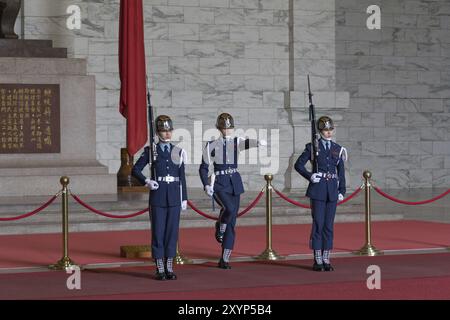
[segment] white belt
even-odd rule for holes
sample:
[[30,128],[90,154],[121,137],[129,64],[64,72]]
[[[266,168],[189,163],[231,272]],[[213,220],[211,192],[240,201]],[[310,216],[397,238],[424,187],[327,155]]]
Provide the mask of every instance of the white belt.
[[221,175],[232,174],[237,172],[239,171],[235,168],[229,168],[229,169],[217,171],[214,173],[217,175]]
[[320,172],[319,171],[318,176],[322,177],[326,179],[329,179],[338,178],[338,175],[336,174],[327,173],[323,172]]
[[168,176],[159,177],[158,176],[157,181],[163,181],[169,183],[177,181],[179,181],[179,177],[175,177],[167,175]]

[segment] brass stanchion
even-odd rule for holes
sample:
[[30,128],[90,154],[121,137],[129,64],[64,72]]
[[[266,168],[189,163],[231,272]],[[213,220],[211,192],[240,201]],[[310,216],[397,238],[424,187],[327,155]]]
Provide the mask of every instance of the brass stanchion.
[[359,255],[374,256],[378,255],[382,255],[383,253],[377,249],[372,245],[371,240],[371,197],[370,193],[371,187],[370,179],[372,175],[370,171],[367,170],[363,172],[363,176],[365,180],[365,228],[366,242],[364,246],[359,250],[353,253]]
[[272,248],[272,190],[273,188],[270,182],[274,179],[272,174],[265,174],[266,186],[266,248],[260,255],[256,257],[256,259],[265,260],[277,260],[284,259],[284,257],[278,255]]
[[60,178],[60,182],[63,186],[61,194],[62,194],[62,222],[63,244],[63,257],[55,264],[49,266],[50,269],[57,270],[66,270],[75,265],[75,263],[69,258],[68,253],[68,235],[69,231],[68,224],[68,189],[67,187],[69,183],[69,178],[65,176]]
[[193,262],[193,261],[189,259],[182,256],[179,251],[179,243],[177,242],[176,252],[175,263],[178,264],[182,264],[180,265],[187,264],[192,264]]

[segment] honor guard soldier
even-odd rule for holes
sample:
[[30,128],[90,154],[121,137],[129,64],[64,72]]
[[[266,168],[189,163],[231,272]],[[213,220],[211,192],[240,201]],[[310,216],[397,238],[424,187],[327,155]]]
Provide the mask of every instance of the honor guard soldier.
[[330,262],[330,253],[333,247],[333,228],[337,202],[343,200],[346,190],[344,161],[347,160],[347,150],[331,140],[334,130],[333,120],[327,116],[322,116],[317,123],[317,127],[320,132],[320,139],[318,139],[319,153],[317,160],[318,172],[314,173],[308,171],[305,167],[306,163],[312,159],[311,143],[307,144],[305,149],[298,159],[295,164],[295,170],[310,182],[305,195],[310,198],[311,204],[313,222],[310,240],[310,248],[313,249],[314,257],[313,271],[333,271],[334,269]]
[[[240,203],[240,196],[244,191],[242,180],[238,170],[238,156],[240,151],[268,144],[263,140],[259,141],[252,139],[246,139],[234,136],[234,119],[229,113],[223,113],[218,116],[216,123],[216,128],[220,131],[221,135],[217,140],[207,142],[203,152],[202,162],[199,169],[199,174],[206,194],[214,199],[218,203],[221,208],[219,218],[215,225],[215,237],[218,242],[222,244],[222,255],[219,262],[218,267],[224,269],[230,269],[229,261],[234,246],[235,238],[235,226]],[[210,163],[214,168],[212,175],[208,176]]]
[[[186,151],[172,144],[171,140],[173,128],[172,120],[167,115],[159,115],[156,120],[156,129],[159,141],[156,146],[156,161],[151,164],[150,150],[147,146],[144,151],[132,169],[132,173],[141,183],[146,185],[150,189],[149,200],[152,240],[152,256],[155,260],[157,268],[156,277],[159,280],[173,280],[178,279],[173,270],[173,260],[176,255],[176,249],[178,238],[180,214],[181,209],[186,211],[187,205],[187,194],[185,174]],[[141,173],[148,163],[151,168],[151,177],[147,178]]]

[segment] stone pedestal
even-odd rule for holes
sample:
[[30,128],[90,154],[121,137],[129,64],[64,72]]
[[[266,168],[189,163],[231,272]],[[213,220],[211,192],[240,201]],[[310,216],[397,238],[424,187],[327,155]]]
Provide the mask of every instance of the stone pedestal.
[[52,47],[52,40],[27,40],[5,39],[0,39],[0,57],[22,57],[45,58],[67,58],[67,48],[56,48]]
[[[25,57],[0,57],[0,83],[35,84],[60,84],[60,132],[61,146],[60,153],[36,154],[0,154],[0,196],[24,196],[47,195],[53,194],[61,188],[59,181],[60,176],[70,176],[70,183],[69,187],[75,194],[109,194],[117,192],[115,175],[108,174],[108,169],[96,160],[96,116],[95,93],[95,78],[86,74],[86,60],[82,59],[56,58],[51,56],[60,55],[62,51],[51,47],[51,42],[30,41],[22,43],[12,40],[8,44],[11,48],[15,47],[16,53],[23,52]],[[11,40],[2,40],[1,45],[5,43]],[[28,57],[31,53],[39,57]]]

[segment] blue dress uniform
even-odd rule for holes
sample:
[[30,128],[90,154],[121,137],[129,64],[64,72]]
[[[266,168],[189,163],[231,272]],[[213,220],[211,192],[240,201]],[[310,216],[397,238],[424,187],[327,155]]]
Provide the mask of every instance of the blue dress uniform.
[[[304,151],[295,163],[295,170],[310,182],[305,196],[310,198],[312,210],[313,223],[310,240],[310,248],[314,250],[331,250],[333,247],[333,227],[338,197],[339,192],[344,197],[346,190],[344,160],[342,154],[346,150],[336,143],[330,140],[319,139],[319,145],[318,168],[320,179],[319,183],[311,183],[311,177],[313,173],[308,171],[305,167],[306,163],[311,160],[311,143],[307,144]],[[326,147],[327,142],[330,144]]]
[[205,147],[201,164],[199,168],[199,172],[200,178],[204,187],[210,184],[208,173],[210,163],[213,163],[215,179],[213,184],[214,196],[215,201],[221,206],[221,212],[219,218],[219,222],[227,225],[223,236],[222,247],[224,249],[233,250],[235,239],[235,228],[237,215],[240,204],[240,196],[244,191],[244,189],[241,177],[237,170],[238,164],[238,155],[240,151],[245,150],[258,145],[257,140],[249,139],[245,139],[238,137],[227,139],[220,137],[219,139],[207,142]]
[[[185,174],[185,152],[184,150],[169,143],[166,144],[158,143],[156,148],[157,152],[157,159],[155,163],[151,163],[151,179],[158,182],[159,186],[157,190],[150,191],[149,201],[152,236],[152,257],[155,259],[160,259],[168,257],[172,258],[176,256],[176,248],[178,237],[180,214],[182,201],[187,200],[187,194]],[[149,147],[146,147],[144,151],[132,169],[132,174],[143,184],[145,184],[146,177],[141,173],[149,162]],[[167,152],[161,147],[167,145]],[[153,175],[156,171],[156,176]]]

